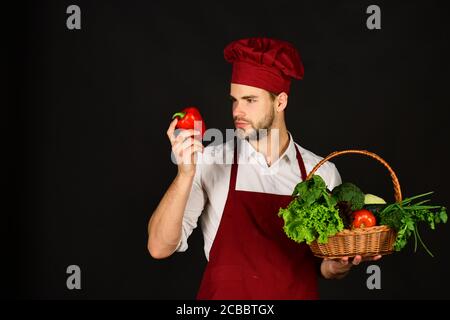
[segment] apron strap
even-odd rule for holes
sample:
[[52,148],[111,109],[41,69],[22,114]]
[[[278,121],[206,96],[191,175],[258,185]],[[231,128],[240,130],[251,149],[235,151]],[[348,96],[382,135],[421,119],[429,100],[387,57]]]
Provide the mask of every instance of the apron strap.
[[238,142],[236,136],[234,139],[234,153],[231,170],[230,183],[230,190],[236,190],[237,171],[238,167],[237,160],[237,144]]
[[[231,170],[230,181],[230,186],[231,190],[236,190],[237,173],[238,169],[237,152],[237,142],[238,144],[237,138],[234,138],[234,153]],[[293,142],[296,150],[296,156],[300,170],[301,174],[302,181],[306,180],[307,175],[306,172],[305,165],[299,150],[295,142]]]

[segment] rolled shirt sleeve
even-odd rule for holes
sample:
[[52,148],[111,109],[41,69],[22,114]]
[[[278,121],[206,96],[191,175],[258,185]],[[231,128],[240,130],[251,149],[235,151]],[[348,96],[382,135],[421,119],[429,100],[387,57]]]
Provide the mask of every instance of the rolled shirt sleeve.
[[317,174],[321,176],[324,180],[329,190],[332,191],[334,188],[342,183],[341,177],[334,163],[330,162],[326,162],[318,169]]
[[177,247],[176,251],[181,252],[185,252],[188,248],[188,239],[191,234],[198,224],[198,220],[204,208],[207,199],[206,194],[202,186],[201,177],[201,169],[202,165],[198,164],[196,166],[196,171],[193,182],[191,190],[186,206],[184,213],[182,225],[182,232],[180,241]]

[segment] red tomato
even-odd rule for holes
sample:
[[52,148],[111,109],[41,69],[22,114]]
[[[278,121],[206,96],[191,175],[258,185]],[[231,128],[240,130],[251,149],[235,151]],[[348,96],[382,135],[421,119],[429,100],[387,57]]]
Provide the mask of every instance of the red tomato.
[[352,225],[354,228],[358,228],[371,227],[376,225],[376,219],[374,215],[370,211],[365,209],[362,209],[357,211],[353,212],[353,215],[354,219]]

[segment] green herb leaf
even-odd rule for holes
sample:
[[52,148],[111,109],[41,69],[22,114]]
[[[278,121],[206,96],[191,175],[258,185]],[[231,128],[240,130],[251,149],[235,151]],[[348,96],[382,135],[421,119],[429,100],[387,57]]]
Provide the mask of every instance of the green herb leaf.
[[418,229],[418,224],[422,222],[426,223],[431,229],[435,229],[435,225],[439,223],[446,223],[447,219],[446,207],[436,206],[431,206],[423,205],[430,200],[424,200],[414,203],[415,200],[425,197],[433,193],[432,191],[427,193],[406,198],[399,203],[390,204],[380,211],[379,216],[381,225],[387,225],[397,231],[397,236],[396,241],[394,244],[394,249],[398,251],[405,247],[410,236],[414,234],[415,242],[414,250],[416,250],[418,241],[427,252],[432,256],[433,256],[431,252],[427,247],[421,238]]

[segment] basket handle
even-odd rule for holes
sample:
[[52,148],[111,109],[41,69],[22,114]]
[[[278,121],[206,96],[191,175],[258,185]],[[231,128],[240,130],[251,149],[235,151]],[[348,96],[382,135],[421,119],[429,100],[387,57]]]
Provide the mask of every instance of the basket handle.
[[361,154],[375,159],[382,164],[387,168],[390,174],[392,180],[394,191],[394,195],[396,202],[402,202],[402,195],[400,185],[397,176],[393,170],[386,161],[376,154],[365,150],[345,150],[341,151],[336,151],[330,154],[320,161],[311,171],[305,180],[309,180],[319,168],[322,164],[331,159],[344,154]]

